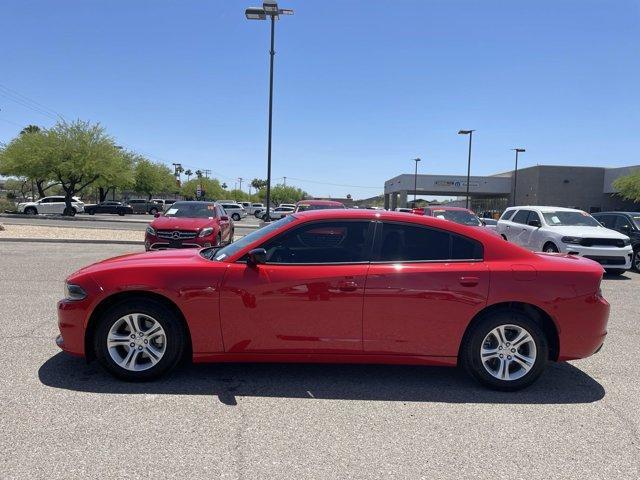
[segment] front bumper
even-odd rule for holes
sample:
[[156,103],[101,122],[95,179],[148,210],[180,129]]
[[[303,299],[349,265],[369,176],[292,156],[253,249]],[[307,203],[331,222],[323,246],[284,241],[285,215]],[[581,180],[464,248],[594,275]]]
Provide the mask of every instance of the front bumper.
[[86,316],[87,306],[84,301],[74,301],[60,300],[57,305],[58,319],[58,326],[61,334],[56,337],[56,343],[64,352],[77,356],[85,356],[84,335],[84,323]]
[[567,253],[584,257],[595,261],[599,263],[605,268],[628,269],[632,268],[633,249],[630,245],[624,248],[612,247],[587,247],[579,245],[566,244],[562,244],[563,253]]
[[183,240],[179,242],[175,242],[162,238],[151,236],[147,234],[145,237],[145,250],[150,251],[173,249],[192,248],[204,248],[213,246],[216,242],[215,237],[211,236],[205,237],[199,237]]

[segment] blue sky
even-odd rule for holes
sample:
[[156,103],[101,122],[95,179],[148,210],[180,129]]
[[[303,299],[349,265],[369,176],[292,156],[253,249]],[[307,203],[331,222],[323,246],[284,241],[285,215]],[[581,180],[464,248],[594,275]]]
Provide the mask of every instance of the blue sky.
[[[295,16],[283,18],[276,26],[276,48],[273,174],[316,195],[367,197],[381,192],[384,180],[413,170],[412,158],[420,155],[422,173],[463,174],[466,170],[466,137],[456,135],[459,129],[475,128],[472,174],[488,174],[512,169],[514,145],[527,147],[521,165],[558,164],[621,166],[640,163],[640,2],[620,0],[609,2],[588,0],[538,1],[311,1],[290,0],[280,5],[295,9]],[[1,71],[0,76],[0,141],[8,141],[28,122],[50,127],[54,119],[8,98],[6,87],[66,117],[100,121],[119,142],[159,160],[181,162],[189,168],[208,168],[230,185],[235,177],[265,177],[268,76],[268,22],[247,22],[243,8],[259,2],[228,0],[5,0],[0,18]]]

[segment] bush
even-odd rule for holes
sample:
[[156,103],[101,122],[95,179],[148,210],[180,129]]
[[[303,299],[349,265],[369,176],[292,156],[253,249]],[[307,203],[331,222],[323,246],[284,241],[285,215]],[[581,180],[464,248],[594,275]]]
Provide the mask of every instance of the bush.
[[6,211],[13,212],[17,211],[16,205],[14,202],[4,198],[0,198],[0,212],[4,212]]

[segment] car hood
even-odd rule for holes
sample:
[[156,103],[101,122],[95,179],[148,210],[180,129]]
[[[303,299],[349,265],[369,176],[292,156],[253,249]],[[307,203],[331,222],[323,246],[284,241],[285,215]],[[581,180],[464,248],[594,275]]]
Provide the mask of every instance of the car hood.
[[202,262],[210,262],[199,255],[199,249],[170,249],[160,251],[137,253],[124,255],[111,258],[86,266],[70,275],[69,280],[80,275],[92,274],[108,270],[144,267],[164,267],[168,266],[183,267],[187,267],[192,264]]
[[622,239],[628,238],[627,236],[616,231],[602,227],[576,226],[559,226],[555,227],[546,227],[548,231],[556,233],[563,236],[572,236],[586,238],[599,238]]
[[200,230],[203,228],[213,226],[216,221],[212,218],[196,218],[170,217],[162,216],[153,220],[150,225],[155,229],[166,230]]

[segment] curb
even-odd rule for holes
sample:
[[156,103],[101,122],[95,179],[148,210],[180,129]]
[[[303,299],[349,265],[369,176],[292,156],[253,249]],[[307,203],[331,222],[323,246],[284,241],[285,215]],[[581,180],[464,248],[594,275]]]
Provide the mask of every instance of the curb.
[[144,241],[126,240],[103,240],[81,239],[49,239],[27,238],[8,238],[0,237],[0,242],[14,242],[21,243],[19,242],[36,243],[65,243],[88,244],[106,244],[129,245],[144,245]]

